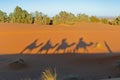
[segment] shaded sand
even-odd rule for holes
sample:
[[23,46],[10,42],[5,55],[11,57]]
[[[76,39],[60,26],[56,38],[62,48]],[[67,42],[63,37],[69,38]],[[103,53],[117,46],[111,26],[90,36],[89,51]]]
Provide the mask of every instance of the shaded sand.
[[[79,76],[81,80],[95,80],[106,79],[110,76],[111,78],[115,78],[119,76],[120,72],[120,70],[116,67],[117,65],[117,63],[120,59],[120,53],[115,53],[117,54],[79,54],[81,55],[76,54],[72,54],[54,55],[20,55],[16,54],[12,55],[1,55],[0,58],[0,80],[19,80],[23,78],[25,78],[38,79],[43,71],[48,68],[56,69],[57,73],[57,80],[62,80],[67,77],[70,76]],[[9,64],[19,59],[19,58],[23,58],[25,62],[28,66],[27,68],[19,69],[17,69],[17,70],[10,67]]]
[[[79,39],[79,38],[83,37],[84,41],[87,43],[91,42],[95,43],[99,43],[97,46],[97,47],[92,46],[88,47],[89,52],[91,53],[95,53],[108,52],[108,51],[104,44],[104,41],[106,41],[113,52],[120,52],[120,40],[119,36],[120,32],[120,26],[115,26],[103,24],[97,23],[87,23],[81,22],[83,23],[78,23],[74,25],[50,25],[42,25],[24,24],[14,24],[4,23],[6,24],[0,23],[0,54],[5,54],[18,53],[23,50],[26,46],[33,42],[35,39],[39,39],[37,43],[37,44],[41,43],[45,43],[44,44],[49,40],[51,40],[52,45],[54,45],[57,43],[59,43],[60,45],[61,40],[65,38],[67,39],[68,44],[70,44],[73,42],[78,43]],[[36,53],[42,46],[40,46],[32,51],[32,53]],[[76,47],[74,46],[71,47],[67,49],[68,52],[73,50]],[[49,49],[51,50],[47,53],[53,53],[55,49],[54,47],[54,49]],[[79,52],[83,52],[83,50],[79,50]],[[43,52],[44,54],[44,51]]]
[[103,80],[120,80],[120,78],[112,78],[110,79],[100,79]]

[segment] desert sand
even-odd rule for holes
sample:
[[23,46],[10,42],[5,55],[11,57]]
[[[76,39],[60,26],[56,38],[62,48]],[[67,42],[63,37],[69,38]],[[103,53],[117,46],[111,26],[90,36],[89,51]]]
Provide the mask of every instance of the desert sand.
[[[43,25],[23,24],[18,24],[0,23],[0,80],[20,80],[24,78],[38,79],[43,71],[47,68],[51,68],[53,69],[55,68],[57,72],[57,80],[62,80],[67,77],[72,76],[79,76],[81,80],[98,80],[108,78],[114,78],[119,77],[120,71],[117,66],[120,59],[120,40],[119,36],[120,32],[120,26],[109,25],[105,24],[97,23],[90,23],[80,22],[82,23],[77,23],[73,25],[63,25],[65,24],[57,25]],[[26,64],[28,65],[26,68],[22,69],[16,69],[12,68],[9,64],[19,59],[20,58],[24,59]],[[76,46],[81,38],[83,39],[86,44],[88,44],[91,42],[94,44],[90,46],[87,46],[88,52],[84,53],[82,52],[84,51],[83,47],[79,49],[78,54],[77,53],[73,53]],[[71,44],[74,43],[76,44],[70,47],[67,47],[65,52],[63,55],[63,50],[61,50],[57,53],[58,52],[54,52],[60,44],[63,39],[66,39],[67,44]],[[50,49],[49,50],[47,54],[45,54],[45,50],[39,53],[37,52],[45,45],[47,41],[51,41],[51,45],[59,44],[54,48]],[[20,52],[26,48],[30,49],[32,47],[27,47],[37,39],[36,44],[37,45],[38,45],[42,43],[42,45],[38,47],[31,46],[35,48],[30,52],[29,53],[27,49],[22,53]],[[112,53],[108,50],[111,49]],[[107,44],[104,43],[106,42]]]
[[[105,46],[104,42],[105,40],[113,52],[120,52],[120,47],[119,49],[120,41],[119,35],[120,33],[120,26],[116,26],[104,24],[98,23],[87,23],[81,22],[83,23],[78,23],[74,25],[62,25],[64,24],[58,25],[42,25],[24,24],[10,24],[4,23],[6,24],[1,23],[0,26],[0,54],[10,54],[17,53],[21,52],[24,48],[30,44],[35,40],[38,39],[37,44],[43,43],[43,45],[39,47],[34,49],[31,53],[35,53],[49,40],[50,40],[52,45],[54,45],[57,43],[61,44],[62,39],[68,39],[65,41],[69,44],[73,43],[74,42],[77,44],[80,38],[83,37],[83,39],[86,43],[93,42],[94,44],[98,43],[98,45],[96,48],[95,45],[88,47],[89,53],[95,53],[108,52],[107,48]],[[75,48],[75,44],[74,46],[67,48],[69,50],[65,50],[68,51],[72,50]],[[56,48],[52,49],[49,49],[51,50],[47,53],[53,53]],[[79,50],[79,52],[83,53],[83,50]],[[44,55],[44,50],[43,53]],[[25,53],[27,53],[26,51]]]

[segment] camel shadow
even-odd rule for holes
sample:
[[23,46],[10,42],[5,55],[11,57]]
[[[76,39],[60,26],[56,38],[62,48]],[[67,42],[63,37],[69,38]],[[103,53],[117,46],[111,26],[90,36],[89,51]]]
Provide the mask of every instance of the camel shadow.
[[49,40],[44,44],[46,45],[44,45],[38,50],[37,55],[39,53],[43,53],[41,52],[46,51],[45,54],[47,54],[49,50],[54,48],[59,44],[57,43],[54,45],[53,46],[50,40]]
[[88,51],[87,47],[89,47],[93,45],[94,43],[93,42],[87,43],[83,40],[83,37],[81,37],[75,47],[74,52],[74,53],[78,53],[78,51],[80,48],[84,50],[83,53],[87,53],[86,52],[88,53]]
[[20,53],[21,54],[23,54],[26,50],[28,54],[29,53],[30,53],[35,49],[41,46],[43,43],[41,43],[37,45],[37,43],[38,39],[35,40],[24,48]]
[[66,51],[66,49],[70,47],[75,45],[75,43],[74,42],[70,44],[68,44],[66,40],[68,39],[62,39],[62,40],[59,46],[55,49],[54,53],[59,53],[60,50],[62,50],[64,54]]

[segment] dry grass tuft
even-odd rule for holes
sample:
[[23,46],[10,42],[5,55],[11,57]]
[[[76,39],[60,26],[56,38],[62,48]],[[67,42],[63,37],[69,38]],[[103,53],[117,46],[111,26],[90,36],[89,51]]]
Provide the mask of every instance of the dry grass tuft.
[[42,73],[41,78],[41,80],[56,80],[57,74],[56,73],[56,69],[55,69],[52,71],[51,69],[47,69]]

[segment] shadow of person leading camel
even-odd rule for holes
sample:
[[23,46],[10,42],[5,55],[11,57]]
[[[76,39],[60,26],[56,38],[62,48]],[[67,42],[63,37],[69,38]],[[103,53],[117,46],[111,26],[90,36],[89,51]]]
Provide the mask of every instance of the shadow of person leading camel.
[[67,48],[72,46],[76,44],[74,42],[70,44],[68,44],[66,40],[68,39],[62,39],[61,43],[60,44],[56,49],[54,53],[59,53],[60,50],[63,50],[63,53],[65,53]]
[[38,39],[35,40],[24,48],[20,53],[21,54],[23,54],[26,50],[28,54],[29,53],[30,53],[35,49],[41,46],[43,43],[41,43],[37,45],[37,43]]
[[88,53],[88,51],[87,47],[92,46],[94,43],[93,42],[87,43],[83,40],[83,37],[81,37],[75,47],[74,52],[74,53],[78,53],[78,51],[81,47],[82,48],[84,49],[83,53],[86,53],[84,52]]
[[110,47],[107,42],[108,41],[104,41],[104,44],[109,53],[113,53],[112,49]]
[[54,48],[59,44],[57,43],[54,45],[53,46],[50,40],[48,40],[45,45],[44,45],[38,50],[37,54],[40,53],[42,53],[42,51],[46,51],[45,54],[47,54],[49,50]]

